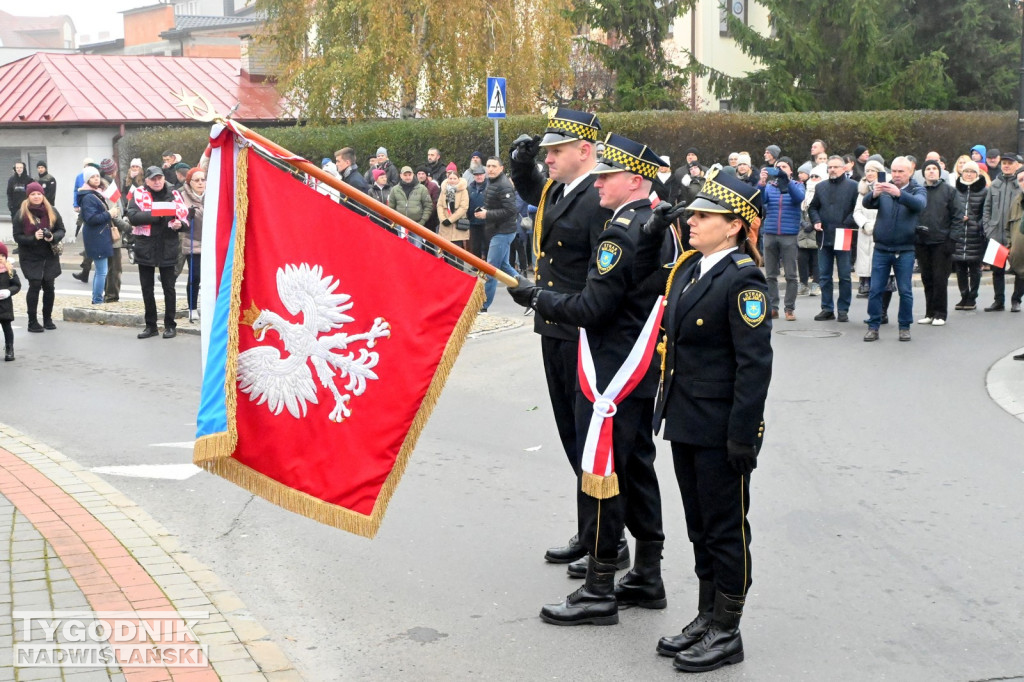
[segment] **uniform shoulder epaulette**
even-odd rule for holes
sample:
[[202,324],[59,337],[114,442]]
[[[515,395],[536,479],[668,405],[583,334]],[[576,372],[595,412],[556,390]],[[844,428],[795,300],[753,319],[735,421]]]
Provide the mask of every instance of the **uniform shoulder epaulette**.
[[753,260],[748,254],[736,252],[730,254],[737,268],[742,268],[756,265]]
[[619,225],[624,227],[628,227],[631,225],[632,221],[636,214],[635,210],[630,209],[622,212],[614,219],[613,224]]

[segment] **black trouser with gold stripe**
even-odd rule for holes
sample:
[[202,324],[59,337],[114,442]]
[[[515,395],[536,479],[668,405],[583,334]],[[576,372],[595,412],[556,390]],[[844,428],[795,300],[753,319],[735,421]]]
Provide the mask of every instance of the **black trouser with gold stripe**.
[[676,475],[682,497],[689,539],[693,545],[695,560],[695,572],[700,580],[712,581],[719,592],[736,597],[744,596],[751,585],[750,528],[747,518],[749,503],[749,476],[741,476],[728,464],[726,448],[708,447],[672,442],[672,450]]
[[[614,563],[624,526],[639,541],[664,541],[660,491],[654,467],[656,452],[651,425],[653,417],[654,398],[640,398],[626,397],[617,407],[613,420],[613,456],[620,494],[603,500],[598,500],[577,488],[577,494],[580,542],[589,553],[605,563]],[[592,403],[580,392],[576,404],[577,443],[582,453],[593,411]]]

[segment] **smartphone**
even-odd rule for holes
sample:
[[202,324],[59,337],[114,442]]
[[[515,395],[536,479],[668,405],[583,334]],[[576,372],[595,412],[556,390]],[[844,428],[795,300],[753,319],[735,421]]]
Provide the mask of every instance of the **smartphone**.
[[879,171],[881,172],[877,172],[877,181],[880,182],[884,182],[882,183],[888,182],[887,173],[884,171]]
[[770,177],[777,177],[779,174],[779,170],[773,166],[766,169],[766,174]]

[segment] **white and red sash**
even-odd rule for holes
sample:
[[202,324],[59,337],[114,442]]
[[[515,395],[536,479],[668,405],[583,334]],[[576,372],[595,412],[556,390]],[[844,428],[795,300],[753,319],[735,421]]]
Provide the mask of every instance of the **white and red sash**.
[[597,392],[596,373],[586,330],[580,329],[578,360],[578,373],[581,389],[593,406],[593,412],[582,452],[583,492],[600,499],[612,497],[618,494],[618,483],[614,467],[613,446],[613,418],[617,410],[617,405],[632,392],[645,376],[652,359],[664,310],[664,296],[659,296],[645,324],[627,357],[602,394]]

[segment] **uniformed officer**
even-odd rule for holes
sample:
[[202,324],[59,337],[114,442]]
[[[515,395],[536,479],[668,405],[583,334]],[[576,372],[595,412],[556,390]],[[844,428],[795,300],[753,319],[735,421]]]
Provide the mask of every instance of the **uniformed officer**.
[[[545,622],[561,625],[618,623],[618,604],[661,609],[667,605],[660,569],[663,541],[660,494],[654,469],[655,449],[651,425],[658,380],[658,363],[651,362],[658,333],[657,319],[660,314],[658,282],[645,289],[633,274],[638,234],[651,215],[651,189],[662,160],[648,147],[612,133],[605,141],[600,161],[592,171],[602,207],[614,210],[591,257],[585,285],[580,293],[560,293],[522,279],[519,287],[508,290],[517,303],[535,309],[541,319],[581,329],[579,351],[580,372],[575,400],[575,438],[581,470],[578,492],[579,539],[589,558],[585,566],[586,585],[561,603],[546,605],[540,613]],[[626,526],[636,539],[636,562],[632,570],[614,587],[619,541]],[[609,454],[614,464],[614,476],[593,473],[598,458]],[[607,419],[611,422],[610,438],[606,435]]]
[[[511,149],[510,175],[518,193],[527,202],[538,207],[534,224],[535,284],[542,289],[574,295],[582,290],[587,279],[588,269],[605,223],[611,216],[611,210],[602,206],[591,173],[596,163],[600,124],[596,115],[559,107],[550,117],[544,136],[521,137]],[[542,355],[551,404],[563,448],[576,477],[580,472],[575,426],[576,375],[578,343],[577,325],[552,320],[539,313],[535,318],[535,332],[541,336]],[[551,563],[571,563],[587,555],[575,534],[565,546],[550,548],[544,558]],[[545,149],[549,179],[544,178],[536,166],[536,157],[541,148]],[[628,546],[622,541],[618,566],[629,567]]]
[[[749,480],[764,433],[763,413],[771,375],[772,358],[770,305],[753,234],[762,216],[759,190],[733,177],[713,172],[689,207],[690,243],[702,255],[677,265],[668,277],[663,339],[665,356],[663,383],[655,413],[656,430],[665,422],[664,438],[671,441],[675,470],[682,496],[689,537],[693,546],[699,586],[698,615],[680,634],[660,639],[656,651],[675,658],[674,667],[686,671],[706,671],[743,660],[743,648],[738,625],[751,581],[749,509]],[[645,227],[641,245],[652,239],[657,244],[669,216],[657,212]]]

